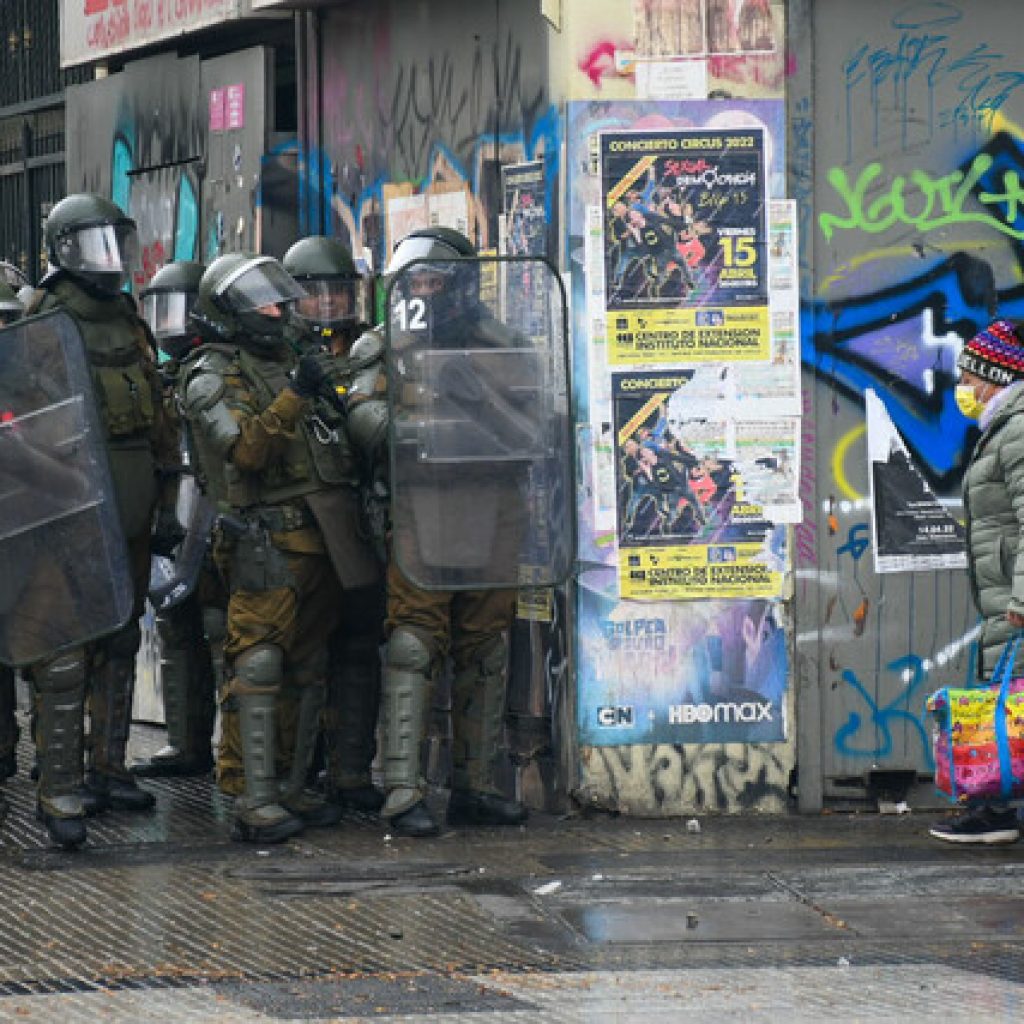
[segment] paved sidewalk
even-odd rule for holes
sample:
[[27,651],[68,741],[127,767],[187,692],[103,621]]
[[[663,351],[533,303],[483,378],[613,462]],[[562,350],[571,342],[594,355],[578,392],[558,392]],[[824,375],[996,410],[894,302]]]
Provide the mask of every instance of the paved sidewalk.
[[724,1021],[923,1021],[937,1018],[1024,1021],[1024,844],[998,848],[949,847],[926,837],[928,818],[838,814],[811,818],[701,817],[699,834],[680,821],[534,818],[523,830],[446,833],[432,840],[395,840],[378,822],[351,819],[337,829],[309,833],[283,848],[260,850],[229,842],[226,805],[207,780],[152,783],[158,810],[139,819],[113,813],[90,827],[90,846],[76,855],[50,851],[32,815],[31,785],[21,776],[5,788],[15,809],[0,837],[0,1021],[141,1022],[375,1021],[389,1024]]

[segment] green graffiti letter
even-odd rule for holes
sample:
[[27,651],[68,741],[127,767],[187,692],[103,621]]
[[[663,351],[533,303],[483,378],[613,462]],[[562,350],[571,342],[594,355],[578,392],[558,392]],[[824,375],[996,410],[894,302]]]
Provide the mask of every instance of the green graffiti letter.
[[882,171],[881,163],[876,162],[868,165],[863,169],[857,179],[855,186],[851,188],[845,171],[842,167],[833,167],[828,172],[828,181],[846,204],[848,215],[844,217],[831,213],[823,213],[819,215],[819,226],[826,239],[830,239],[835,229],[851,229],[863,226],[864,220],[863,206],[865,194],[869,185]]
[[[847,207],[847,216],[823,212],[819,217],[819,226],[826,239],[830,240],[836,230],[859,230],[868,234],[879,234],[899,222],[924,233],[953,225],[978,224],[1018,240],[1024,239],[1024,230],[1013,227],[1019,216],[1024,216],[1024,186],[1017,171],[1010,168],[1002,174],[1002,192],[974,191],[993,165],[993,157],[979,152],[966,174],[957,169],[937,179],[922,170],[911,171],[909,179],[899,174],[867,204],[866,194],[871,184],[882,174],[882,164],[873,161],[863,169],[852,187],[844,170],[838,166],[828,170],[828,180]],[[974,198],[983,210],[972,210],[967,203]]]

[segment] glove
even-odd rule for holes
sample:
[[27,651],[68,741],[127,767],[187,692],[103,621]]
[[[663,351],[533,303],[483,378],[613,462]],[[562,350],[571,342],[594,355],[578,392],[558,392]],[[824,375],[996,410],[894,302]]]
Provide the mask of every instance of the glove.
[[309,399],[321,394],[329,380],[329,376],[322,362],[315,356],[311,354],[304,354],[300,358],[296,369],[293,373],[290,386],[300,397]]
[[150,550],[152,554],[167,557],[172,556],[175,549],[185,537],[185,532],[178,520],[174,509],[160,508],[157,513],[151,538]]

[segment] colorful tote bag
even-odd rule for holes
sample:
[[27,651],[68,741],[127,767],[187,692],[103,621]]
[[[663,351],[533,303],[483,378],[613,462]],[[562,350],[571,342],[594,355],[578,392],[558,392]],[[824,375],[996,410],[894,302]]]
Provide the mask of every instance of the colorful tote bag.
[[1008,800],[1024,796],[1024,678],[1012,679],[1016,657],[1023,638],[1018,635],[1006,645],[991,680],[972,688],[941,688],[927,699],[926,708],[935,717],[933,734],[936,788],[958,803]]

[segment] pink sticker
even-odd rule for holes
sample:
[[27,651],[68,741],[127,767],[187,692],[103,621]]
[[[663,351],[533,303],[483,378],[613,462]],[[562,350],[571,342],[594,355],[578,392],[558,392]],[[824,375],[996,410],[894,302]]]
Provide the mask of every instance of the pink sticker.
[[226,87],[226,126],[228,130],[244,128],[245,120],[245,83],[239,83]]
[[210,90],[209,99],[209,130],[212,132],[223,131],[225,127],[225,91],[222,87]]

